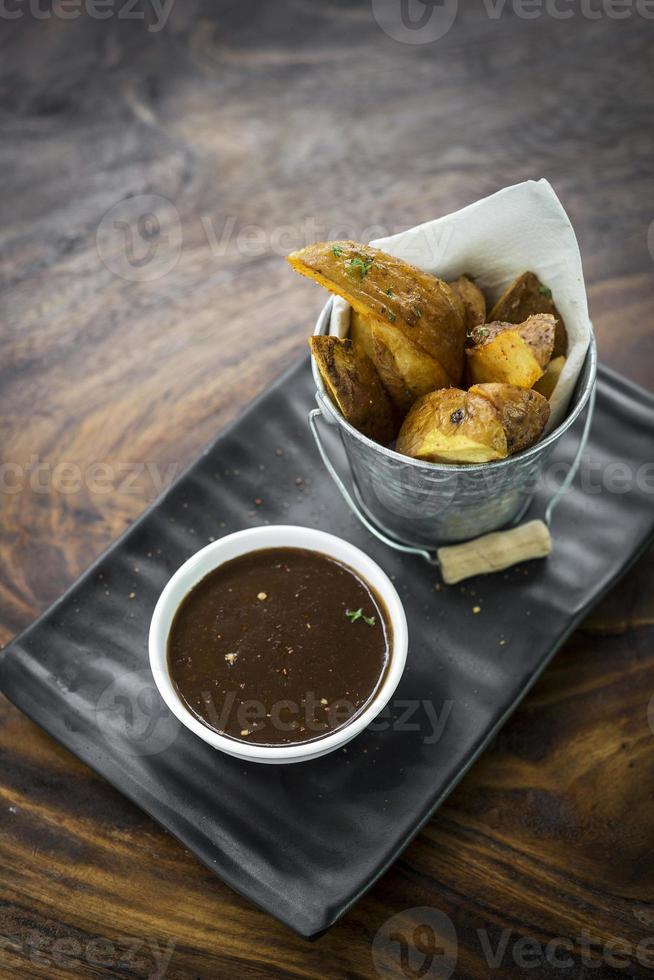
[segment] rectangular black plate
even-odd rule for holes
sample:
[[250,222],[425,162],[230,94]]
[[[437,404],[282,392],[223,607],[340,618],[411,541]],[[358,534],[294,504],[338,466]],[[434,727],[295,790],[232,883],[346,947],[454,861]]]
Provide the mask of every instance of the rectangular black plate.
[[[356,523],[328,479],[309,435],[305,417],[313,404],[313,382],[305,360],[255,402],[66,594],[5,650],[0,660],[0,687],[18,707],[167,828],[226,882],[301,934],[309,937],[329,927],[386,869],[473,762],[583,615],[644,547],[654,531],[650,465],[654,427],[654,398],[612,373],[600,369],[597,406],[584,472],[558,507],[553,524],[554,551],[551,558],[458,587],[435,589],[439,574],[421,560],[387,550]],[[312,762],[284,767],[245,764],[211,749],[164,712],[148,670],[147,636],[150,617],[159,592],[175,568],[210,539],[249,525],[266,522],[303,524],[335,532],[365,549],[394,579],[406,607],[410,631],[408,666],[394,700],[393,714],[404,714],[402,703],[417,699],[420,708],[410,720],[416,730],[377,724],[343,750]],[[552,463],[570,461],[574,454],[578,428],[560,442]],[[450,708],[442,735],[436,740],[424,701],[430,701],[439,716]],[[617,460],[626,463],[633,480],[626,493],[624,477],[609,469]],[[541,488],[531,513],[542,517],[548,489]]]

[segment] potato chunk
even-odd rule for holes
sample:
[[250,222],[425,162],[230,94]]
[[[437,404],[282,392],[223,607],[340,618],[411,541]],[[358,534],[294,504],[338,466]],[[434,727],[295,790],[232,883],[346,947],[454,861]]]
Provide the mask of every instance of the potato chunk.
[[365,351],[373,362],[388,393],[402,417],[406,414],[413,403],[424,394],[437,388],[450,386],[449,377],[440,364],[409,340],[401,331],[391,324],[371,320],[352,310],[350,337],[355,347]]
[[504,458],[508,455],[507,440],[497,410],[487,398],[455,388],[448,388],[429,393],[416,402],[405,419],[397,439],[397,451],[411,457],[439,463],[481,463]]
[[566,361],[563,355],[558,357],[553,357],[548,365],[544,374],[534,385],[534,389],[548,399],[550,399],[558,381]]
[[351,311],[349,337],[356,348],[362,349],[371,359],[374,359],[373,348],[373,344],[372,325],[370,320],[353,309]]
[[555,318],[550,315],[540,314],[532,316],[517,326],[502,322],[495,322],[475,328],[472,333],[475,346],[466,350],[470,380],[475,383],[499,382],[529,388],[541,377],[552,353],[555,329]]
[[547,399],[537,391],[506,384],[490,383],[476,385],[469,389],[469,394],[475,394],[487,399],[496,409],[506,436],[508,453],[512,455],[530,447],[536,442],[542,433],[550,415],[550,408]]
[[400,331],[390,325],[377,322],[372,325],[373,347],[373,361],[383,382],[402,418],[420,396],[436,389],[450,386],[449,378],[439,362],[418,348]]
[[520,324],[532,315],[541,313],[553,315],[557,320],[553,353],[554,357],[567,354],[568,342],[567,333],[564,321],[553,300],[551,290],[543,284],[533,272],[525,272],[512,283],[493,306],[488,317],[489,321],[504,321],[514,324]]
[[371,246],[348,241],[313,244],[288,256],[288,261],[297,272],[316,281],[343,298],[360,314],[372,323],[391,324],[404,334],[411,343],[437,361],[446,372],[450,384],[458,384],[462,375],[466,329],[452,291],[447,283]]
[[486,301],[484,295],[472,278],[467,275],[463,275],[456,280],[448,283],[460,305],[460,311],[465,323],[468,334],[475,327],[486,322]]
[[382,384],[374,365],[364,352],[355,348],[351,341],[329,336],[314,336],[309,339],[309,344],[324,383],[330,396],[345,419],[361,433],[378,442],[385,445],[392,441],[397,431],[397,418],[391,401]]

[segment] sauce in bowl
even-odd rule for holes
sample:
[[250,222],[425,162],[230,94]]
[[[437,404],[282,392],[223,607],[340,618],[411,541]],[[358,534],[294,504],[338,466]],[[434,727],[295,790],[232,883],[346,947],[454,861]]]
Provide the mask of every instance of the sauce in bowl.
[[319,552],[296,548],[270,548],[247,553],[222,564],[193,587],[180,604],[169,631],[167,649],[168,671],[176,692],[193,715],[211,730],[240,741],[272,746],[312,741],[343,728],[369,705],[387,673],[392,647],[392,633],[385,605],[369,584],[349,567]]

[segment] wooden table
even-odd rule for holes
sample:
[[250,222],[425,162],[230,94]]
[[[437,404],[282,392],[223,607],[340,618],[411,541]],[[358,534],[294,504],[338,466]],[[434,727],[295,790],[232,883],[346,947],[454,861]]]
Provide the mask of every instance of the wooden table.
[[[3,441],[0,593],[3,643],[57,597],[227,421],[300,353],[324,296],[285,266],[284,252],[316,238],[376,236],[452,210],[524,177],[549,177],[572,217],[580,242],[602,360],[649,388],[654,387],[653,262],[647,235],[654,213],[651,59],[653,24],[634,11],[625,19],[576,13],[568,20],[506,6],[501,16],[488,17],[483,4],[460,10],[451,31],[432,43],[402,44],[378,27],[368,3],[279,0],[275,4],[177,1],[165,26],[116,16],[36,19],[28,10],[2,26],[3,211],[0,259],[3,299],[0,403]],[[585,944],[600,952],[596,977],[649,976],[654,959],[654,735],[646,716],[654,686],[653,551],[649,552],[572,638],[495,743],[392,869],[336,927],[313,944],[303,941],[234,894],[157,826],[3,700],[0,706],[0,970],[2,977],[152,976],[159,954],[168,977],[374,977],[371,940],[390,915],[427,905],[450,917],[459,938],[457,977],[577,977]],[[131,244],[130,265],[115,239],[144,207],[139,195],[158,195]],[[562,939],[550,960],[516,941]],[[103,218],[120,200],[138,199]],[[486,960],[499,946],[500,967]]]

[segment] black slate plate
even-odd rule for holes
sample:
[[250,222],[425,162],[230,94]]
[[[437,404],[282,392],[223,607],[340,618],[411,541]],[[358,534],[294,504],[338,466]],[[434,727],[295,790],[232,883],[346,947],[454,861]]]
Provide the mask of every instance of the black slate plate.
[[[309,937],[329,927],[385,870],[473,762],[586,611],[634,559],[654,532],[651,462],[654,427],[654,397],[600,368],[596,415],[583,471],[555,513],[551,559],[437,592],[438,573],[420,560],[388,551],[357,524],[328,480],[309,435],[305,418],[313,402],[313,382],[305,360],[249,408],[66,594],[5,650],[0,660],[0,687],[17,706],[167,828],[226,882],[301,934]],[[305,524],[338,533],[367,550],[394,579],[405,604],[410,628],[409,664],[392,705],[395,723],[379,722],[343,750],[315,761],[286,767],[245,764],[216,752],[182,728],[164,709],[153,686],[147,664],[147,631],[157,595],[174,569],[211,537],[262,522]],[[553,462],[572,460],[578,428],[559,444]],[[548,493],[541,489],[532,513],[541,517]],[[439,737],[434,737],[433,711],[444,725]],[[629,490],[615,461],[627,464]]]

